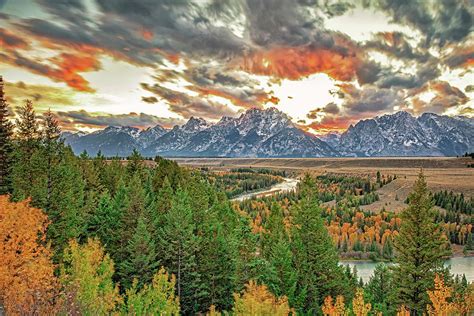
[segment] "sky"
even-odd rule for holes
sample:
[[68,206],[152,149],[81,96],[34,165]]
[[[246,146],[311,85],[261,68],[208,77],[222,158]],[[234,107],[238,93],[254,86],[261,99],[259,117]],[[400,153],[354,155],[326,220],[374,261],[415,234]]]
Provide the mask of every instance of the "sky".
[[289,115],[296,124],[311,133],[320,134],[342,130],[362,119],[404,110],[416,115],[426,112],[474,117],[474,0],[202,0],[0,0],[0,72],[6,83],[5,92],[13,111],[27,99],[32,100],[38,113],[51,109],[57,116],[64,130],[94,130],[110,125],[124,125],[144,128],[158,124],[168,128],[183,123],[194,115],[216,123],[223,116],[236,117],[248,109],[275,107]]

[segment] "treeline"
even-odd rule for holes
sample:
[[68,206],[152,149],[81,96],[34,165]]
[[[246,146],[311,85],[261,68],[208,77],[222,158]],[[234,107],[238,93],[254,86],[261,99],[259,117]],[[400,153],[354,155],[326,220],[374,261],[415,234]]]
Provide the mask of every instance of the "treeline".
[[288,176],[288,172],[284,170],[280,170],[264,168],[233,168],[229,171],[231,172],[240,173],[250,173],[265,174],[282,177],[286,177]]
[[444,191],[435,192],[433,195],[434,202],[436,206],[440,206],[448,211],[448,213],[452,213],[451,217],[460,214],[473,215],[474,209],[474,198],[471,197],[470,199],[465,198],[463,193],[457,194],[450,191],[444,190]]

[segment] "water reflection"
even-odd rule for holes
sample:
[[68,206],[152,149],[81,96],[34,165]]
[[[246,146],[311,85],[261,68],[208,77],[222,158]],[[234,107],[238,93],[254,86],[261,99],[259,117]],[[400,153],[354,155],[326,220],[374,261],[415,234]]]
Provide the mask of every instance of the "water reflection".
[[[466,278],[468,282],[474,282],[474,257],[455,257],[447,260],[445,264],[446,266],[451,265],[451,273],[455,275],[458,274],[460,275],[465,274]],[[339,263],[342,265],[349,265],[352,269],[355,265],[358,273],[358,277],[362,277],[363,281],[367,282],[372,275],[374,270],[377,263],[368,261],[344,261]]]

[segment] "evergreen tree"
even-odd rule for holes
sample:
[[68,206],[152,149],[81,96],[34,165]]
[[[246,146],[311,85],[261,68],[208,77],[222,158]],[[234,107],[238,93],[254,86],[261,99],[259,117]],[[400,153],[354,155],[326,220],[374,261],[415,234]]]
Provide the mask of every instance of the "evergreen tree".
[[393,304],[393,291],[394,285],[392,281],[392,274],[390,269],[385,264],[381,263],[382,264],[377,264],[374,270],[373,276],[371,276],[365,288],[367,294],[369,298],[372,305],[376,311],[382,312],[382,314],[393,314],[397,306]]
[[58,152],[62,144],[59,140],[60,135],[61,131],[59,127],[59,124],[49,109],[44,115],[43,119],[42,138],[44,147],[43,148],[44,158],[46,166],[45,165],[46,189],[46,203],[45,208],[48,209],[50,208],[51,198],[51,193],[53,184],[52,181],[52,174],[53,164],[57,163],[58,157]]
[[138,280],[135,285],[138,289],[142,288],[144,284],[150,282],[158,267],[155,242],[152,237],[147,227],[146,220],[141,216],[138,220],[136,229],[126,248],[126,259],[120,264],[118,273],[121,277],[121,284],[126,288],[130,288],[134,279]]
[[268,261],[272,268],[273,274],[272,279],[262,280],[276,296],[287,296],[291,307],[298,304],[296,295],[297,275],[293,265],[293,256],[289,241],[289,237],[285,229],[283,211],[279,204],[273,203],[270,214],[265,227],[265,232],[262,249],[262,254]]
[[51,222],[48,231],[48,236],[52,242],[53,246],[56,250],[56,255],[60,256],[64,247],[70,239],[83,237],[86,231],[86,219],[83,211],[84,201],[84,182],[81,176],[81,170],[77,159],[69,148],[62,155],[61,160],[53,169],[51,173],[52,184],[50,192],[49,207],[46,211]]
[[199,291],[200,285],[200,276],[198,272],[196,258],[196,253],[199,242],[199,237],[194,234],[195,228],[191,206],[190,198],[185,191],[178,190],[173,199],[171,208],[164,216],[164,223],[159,232],[159,257],[163,266],[167,267],[170,272],[176,275],[176,293],[180,299],[182,313],[195,313],[198,309],[197,302],[200,295]]
[[[196,252],[196,256],[201,283],[199,301],[199,307],[200,311],[208,311],[212,304],[220,310],[227,310],[231,308],[232,304],[232,294],[235,289],[235,278],[237,247],[237,241],[235,238],[235,230],[231,225],[227,225],[219,219],[219,212],[227,212],[225,205],[218,205],[210,209],[200,226],[199,251]],[[232,210],[228,210],[229,214],[227,218],[229,222],[233,222],[233,217]]]
[[91,236],[97,236],[100,240],[108,252],[114,259],[120,246],[120,233],[121,227],[120,222],[122,211],[120,207],[122,201],[118,201],[125,197],[125,188],[123,188],[123,194],[118,193],[115,198],[115,200],[112,199],[107,191],[101,194],[97,207],[96,212],[92,215],[88,224],[88,234]]
[[298,276],[298,283],[297,287],[300,295],[305,298],[302,305],[297,306],[298,310],[310,313],[317,313],[324,300],[328,296],[337,297],[338,295],[345,294],[349,289],[347,280],[344,276],[342,269],[338,264],[338,255],[321,216],[321,211],[315,193],[316,191],[314,183],[310,176],[306,175],[301,184],[302,198],[299,202],[292,210],[294,215],[292,236],[293,250],[296,269]]
[[19,140],[25,143],[25,147],[31,153],[33,147],[36,147],[40,135],[40,131],[39,126],[32,102],[30,100],[26,100],[25,105],[19,108],[18,113],[18,118],[16,121],[16,125],[17,131],[16,135]]
[[436,212],[433,208],[433,202],[428,190],[424,175],[421,171],[415,183],[413,191],[409,197],[409,205],[401,214],[402,222],[399,235],[395,240],[394,246],[397,251],[396,260],[398,264],[394,269],[394,283],[397,284],[397,302],[404,305],[415,315],[422,315],[430,301],[427,294],[427,290],[432,289],[434,285],[434,281],[435,273],[439,273],[443,272],[443,257],[450,255],[446,248],[446,241],[443,237],[440,225],[435,223],[435,218]]
[[[21,200],[29,197],[36,193],[39,197],[44,196],[44,192],[32,192],[36,189],[45,188],[41,183],[44,179],[44,160],[42,156],[38,151],[39,141],[39,124],[31,101],[27,100],[24,106],[20,107],[18,111],[18,117],[16,120],[16,145],[14,149],[12,159],[13,163],[11,171],[13,197],[17,200]],[[33,196],[33,205],[41,207],[41,203],[37,204],[35,202],[37,199]]]
[[4,87],[3,78],[4,77],[0,76],[0,195],[8,193],[10,190],[10,156],[12,149],[12,139],[13,127],[12,123],[8,120],[9,115],[8,104],[6,100],[4,92]]

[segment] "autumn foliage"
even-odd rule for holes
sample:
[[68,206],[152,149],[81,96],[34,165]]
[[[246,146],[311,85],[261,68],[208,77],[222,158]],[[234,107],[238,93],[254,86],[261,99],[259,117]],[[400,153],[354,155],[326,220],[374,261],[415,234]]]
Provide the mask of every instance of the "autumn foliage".
[[458,293],[454,294],[453,288],[445,284],[445,282],[442,276],[438,274],[436,274],[434,282],[435,282],[435,288],[427,293],[432,304],[427,306],[428,315],[467,315],[473,311],[474,307],[474,292],[471,284],[462,294]]
[[278,316],[285,315],[289,315],[290,311],[290,308],[286,297],[277,298],[272,294],[270,293],[265,285],[259,285],[254,281],[250,281],[246,286],[246,288],[243,294],[234,294],[235,301],[234,310],[235,315],[274,315]]
[[345,307],[344,301],[344,297],[342,296],[337,296],[335,303],[333,299],[330,295],[324,299],[324,304],[321,309],[322,309],[323,315],[328,316],[345,316],[349,314]]
[[45,243],[45,234],[48,223],[47,216],[39,209],[30,206],[28,201],[16,203],[9,201],[9,196],[3,195],[0,199],[0,300],[8,315],[16,315],[51,314],[56,304],[57,294],[57,280],[54,275],[55,267],[52,263],[51,258],[52,254],[49,248]]

